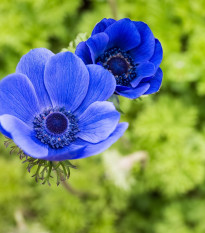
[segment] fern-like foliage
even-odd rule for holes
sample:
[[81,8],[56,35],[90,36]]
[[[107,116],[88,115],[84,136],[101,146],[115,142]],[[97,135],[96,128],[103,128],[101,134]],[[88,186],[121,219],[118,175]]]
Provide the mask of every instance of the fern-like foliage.
[[56,184],[58,185],[63,181],[64,181],[70,177],[70,168],[76,168],[75,166],[71,164],[68,160],[58,162],[32,158],[24,153],[18,146],[16,146],[12,140],[8,138],[7,137],[4,143],[4,144],[6,148],[10,148],[10,154],[17,154],[22,161],[27,164],[27,170],[30,174],[31,170],[35,173],[31,176],[34,177],[36,182],[40,180],[42,184],[46,184],[51,185],[50,183],[50,179],[56,177]]

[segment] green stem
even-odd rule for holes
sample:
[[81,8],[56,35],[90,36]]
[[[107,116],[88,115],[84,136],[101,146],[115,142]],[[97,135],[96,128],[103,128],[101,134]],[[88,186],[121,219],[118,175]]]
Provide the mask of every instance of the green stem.
[[113,18],[117,20],[117,5],[116,1],[118,0],[108,0],[108,2],[110,6],[112,12]]

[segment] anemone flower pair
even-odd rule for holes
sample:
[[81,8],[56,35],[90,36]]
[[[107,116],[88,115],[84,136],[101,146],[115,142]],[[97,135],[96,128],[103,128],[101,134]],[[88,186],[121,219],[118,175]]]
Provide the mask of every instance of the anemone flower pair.
[[140,97],[140,96],[154,93],[158,91],[161,85],[163,74],[159,66],[162,60],[163,53],[161,45],[158,39],[156,39],[146,23],[134,21],[125,18],[118,21],[111,19],[103,19],[94,28],[91,36],[87,41],[79,43],[75,53],[83,60],[85,64],[98,64],[102,66],[113,74],[117,82],[115,93],[122,96],[133,99]]
[[120,115],[116,110],[112,103],[105,101],[113,94],[116,84],[115,80],[111,73],[99,66],[95,65],[85,65],[82,60],[75,55],[69,52],[65,52],[54,55],[51,51],[42,48],[32,50],[27,54],[22,57],[16,69],[16,73],[9,75],[0,82],[0,129],[2,133],[13,140],[19,148],[23,150],[25,154],[35,158],[41,159],[58,161],[68,159],[75,159],[82,158],[97,154],[103,151],[121,137],[127,127],[127,123],[119,123]]

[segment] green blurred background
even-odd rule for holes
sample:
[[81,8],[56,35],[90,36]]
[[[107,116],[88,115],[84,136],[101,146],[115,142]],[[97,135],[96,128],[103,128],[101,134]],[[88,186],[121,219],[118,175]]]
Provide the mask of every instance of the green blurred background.
[[81,32],[87,32],[88,36],[96,23],[105,17],[112,17],[116,14],[118,19],[125,17],[146,22],[151,28],[155,35],[162,43],[164,51],[164,58],[161,66],[164,73],[163,85],[159,93],[135,101],[121,99],[121,109],[125,112],[121,119],[130,123],[129,129],[122,138],[103,154],[74,162],[78,169],[72,170],[69,185],[56,187],[55,183],[50,187],[36,183],[16,155],[10,155],[3,145],[4,138],[0,137],[0,233],[174,233],[205,233],[205,58],[205,0],[116,0],[117,8],[111,4],[116,1],[96,0],[0,0],[0,78],[12,73],[21,56],[33,48],[40,47],[46,47],[57,53],[66,47]]

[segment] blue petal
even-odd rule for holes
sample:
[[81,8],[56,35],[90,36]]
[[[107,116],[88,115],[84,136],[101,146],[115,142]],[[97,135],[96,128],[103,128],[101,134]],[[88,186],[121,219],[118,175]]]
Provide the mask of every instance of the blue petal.
[[98,23],[97,23],[92,32],[91,36],[92,36],[98,33],[103,32],[104,32],[106,28],[110,26],[112,24],[116,22],[116,20],[110,18],[108,19],[105,18],[103,19]]
[[105,50],[108,43],[109,39],[108,35],[106,33],[102,32],[103,33],[99,33],[89,38],[86,42],[87,46],[89,47],[93,63],[95,63],[96,57],[97,59],[99,55],[103,54]]
[[82,141],[81,139],[77,139],[76,141],[70,144],[70,145],[60,149],[55,149],[49,148],[48,151],[48,155],[42,158],[42,159],[50,161],[57,161],[68,160],[73,159],[73,158],[78,156],[84,151],[85,147],[86,146],[82,143],[79,143],[78,145],[78,141]]
[[162,83],[163,73],[161,69],[162,68],[158,68],[158,69],[155,75],[151,78],[149,82],[150,86],[150,87],[144,94],[144,95],[151,94],[155,93],[155,92],[159,91],[160,88]]
[[156,71],[161,63],[163,56],[163,52],[161,44],[158,39],[155,39],[155,48],[153,56],[151,57],[150,62],[151,62],[155,65],[155,69]]
[[116,81],[113,75],[102,67],[98,65],[88,65],[87,68],[89,72],[90,79],[88,91],[86,96],[82,103],[76,111],[76,116],[78,113],[78,115],[85,111],[89,105],[96,101],[103,101],[108,99],[114,93],[116,84]]
[[37,158],[41,158],[47,155],[48,153],[48,149],[46,145],[41,143],[35,136],[35,134],[33,130],[29,126],[19,119],[13,116],[9,115],[3,115],[1,116],[0,117],[0,123],[3,129],[9,133],[10,133],[12,139],[17,146],[24,151],[24,153],[32,157]]
[[127,19],[122,19],[118,21],[109,26],[105,31],[106,34],[108,34],[109,38],[108,48],[112,48],[115,47],[120,48],[125,51],[129,50],[139,45],[140,41],[140,35],[134,24],[131,20]]
[[83,141],[84,140],[78,140],[74,143],[79,145],[84,144],[82,145],[86,146],[84,150],[80,153],[71,159],[80,159],[101,153],[107,149],[121,137],[124,133],[128,127],[128,123],[124,123],[126,122],[118,124],[114,132],[106,139],[96,144],[91,143]]
[[155,72],[155,68],[154,64],[150,62],[145,62],[147,63],[143,63],[138,66],[137,66],[136,70],[137,76],[132,82],[131,80],[131,84],[133,88],[137,87],[137,86],[141,81],[144,78],[152,76]]
[[1,122],[0,125],[0,132],[5,136],[8,138],[12,139],[12,137],[10,133],[4,130],[5,129],[1,126]]
[[70,52],[65,52],[57,54],[51,57],[46,65],[45,70],[45,78],[44,78],[46,89],[47,89],[53,105],[53,107],[59,106],[64,107],[68,110],[73,111],[78,108],[81,103],[86,96],[89,84],[89,74],[87,69],[85,65],[81,59],[75,55]]
[[141,38],[141,42],[139,46],[129,51],[131,55],[136,63],[140,63],[148,61],[152,56],[154,52],[155,44],[155,39],[153,34],[151,30],[148,26],[148,25],[143,22],[133,22],[138,30],[140,34]]
[[132,99],[134,99],[138,98],[144,94],[145,94],[145,92],[149,89],[150,85],[149,83],[141,83],[135,88],[130,88],[129,90],[121,91],[117,91],[116,89],[116,93],[117,93],[122,96]]
[[44,71],[45,65],[49,58],[54,55],[50,50],[43,48],[37,48],[39,49],[34,49],[32,50],[22,57],[16,68],[16,72],[24,74],[29,78],[33,85],[35,89],[39,102],[39,104],[45,107],[51,105],[51,103],[46,89],[44,83]]
[[105,140],[96,144],[90,143],[80,139],[79,138],[68,146],[64,148],[55,150],[49,148],[49,152],[47,156],[41,159],[44,159],[54,161],[58,161],[65,160],[70,159],[68,160],[74,159],[78,159],[87,157],[98,154],[102,152],[108,148],[121,137],[124,133],[128,126],[128,124],[126,123],[119,123],[114,132]]
[[31,82],[25,75],[16,73],[10,75],[3,79],[0,83],[0,115],[7,114],[9,114],[15,116],[23,121],[28,124],[32,124],[32,122],[34,118],[40,111],[39,105],[35,91]]
[[116,85],[116,91],[120,92],[121,91],[130,90],[130,87],[126,86]]
[[80,138],[86,141],[88,141],[92,143],[97,143],[101,141],[106,139],[115,129],[119,121],[120,117],[120,115],[116,110],[113,104],[114,103],[103,101],[105,102],[101,102],[97,101],[90,105],[85,111],[79,118],[79,128],[80,132],[76,135]]
[[82,59],[85,64],[90,64],[94,63],[92,61],[91,54],[89,48],[86,43],[87,42],[82,41],[84,42],[80,42],[77,46],[76,49],[75,54]]

